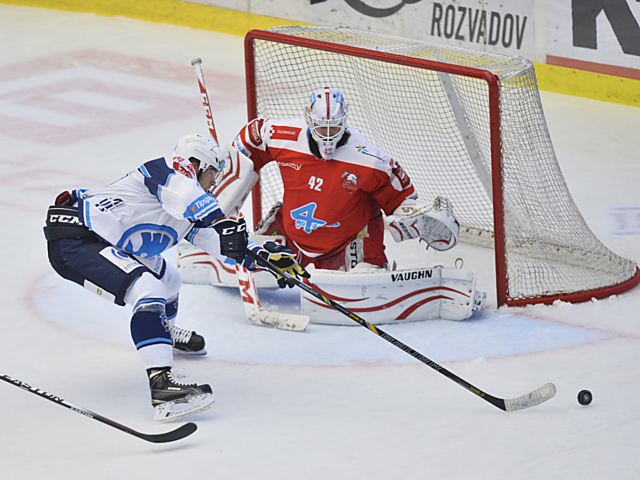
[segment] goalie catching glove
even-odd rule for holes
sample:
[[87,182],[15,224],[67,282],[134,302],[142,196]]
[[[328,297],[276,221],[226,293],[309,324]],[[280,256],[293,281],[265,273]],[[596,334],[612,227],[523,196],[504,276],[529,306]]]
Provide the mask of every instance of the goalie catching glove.
[[[274,242],[266,242],[263,246],[257,253],[263,258],[269,261],[281,270],[289,274],[295,278],[310,278],[310,274],[300,265],[296,262],[294,253],[286,247]],[[281,275],[273,273],[276,277],[279,288],[285,288],[288,284],[289,288],[293,288],[294,284],[287,282],[286,278]],[[256,268],[260,268],[257,264]]]
[[434,201],[433,206],[430,210],[425,206],[406,202],[396,209],[388,219],[389,230],[396,243],[411,239],[420,238],[435,250],[444,251],[451,249],[458,243],[459,225],[453,214],[452,204],[446,198],[438,196]]

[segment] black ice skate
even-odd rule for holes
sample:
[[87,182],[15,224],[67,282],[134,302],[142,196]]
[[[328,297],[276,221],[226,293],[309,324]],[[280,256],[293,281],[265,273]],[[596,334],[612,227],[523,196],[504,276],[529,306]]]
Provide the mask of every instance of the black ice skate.
[[200,385],[183,383],[178,375],[169,368],[165,368],[150,374],[151,403],[156,409],[155,420],[161,422],[171,421],[206,410],[215,403],[212,388],[207,384]]
[[192,355],[205,355],[207,352],[205,348],[205,339],[194,331],[186,330],[175,326],[171,328],[171,335],[173,344],[173,348],[183,354]]

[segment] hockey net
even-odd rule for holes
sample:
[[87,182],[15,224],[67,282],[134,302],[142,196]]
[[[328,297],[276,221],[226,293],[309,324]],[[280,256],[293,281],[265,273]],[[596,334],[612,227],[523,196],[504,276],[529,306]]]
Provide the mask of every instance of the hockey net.
[[[454,212],[461,225],[461,240],[495,248],[498,304],[518,305],[559,300],[580,301],[603,297],[629,289],[640,281],[636,263],[615,254],[600,242],[587,225],[569,193],[555,155],[543,113],[533,64],[526,59],[436,44],[347,27],[309,27],[289,26],[249,32],[245,41],[249,118],[301,118],[311,90],[329,85],[343,93],[349,103],[349,125],[355,126],[384,152],[392,155],[407,171],[422,200],[428,202],[440,194],[453,202]],[[255,223],[284,195],[278,167],[272,162],[260,170],[260,185],[253,193]]]

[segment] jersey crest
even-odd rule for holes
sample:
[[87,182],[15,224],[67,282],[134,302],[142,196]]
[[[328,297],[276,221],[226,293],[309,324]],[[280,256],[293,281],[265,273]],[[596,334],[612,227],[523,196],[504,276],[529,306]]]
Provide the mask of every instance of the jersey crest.
[[176,231],[172,228],[164,225],[148,224],[141,224],[133,227],[124,232],[116,247],[121,249],[131,254],[144,258],[152,257],[158,255],[167,249],[177,244],[179,239]]
[[317,204],[314,202],[310,203],[290,211],[291,218],[295,221],[295,225],[296,229],[301,229],[310,234],[319,227],[326,225],[327,222],[319,219],[314,218],[314,214],[317,208]]
[[290,211],[290,216],[295,222],[296,229],[302,229],[305,233],[309,234],[320,227],[340,227],[340,222],[329,225],[323,220],[315,218],[314,215],[318,205],[314,202],[312,202]]
[[342,187],[344,188],[351,194],[358,189],[357,184],[360,177],[360,172],[352,172],[346,171],[341,175],[342,181]]

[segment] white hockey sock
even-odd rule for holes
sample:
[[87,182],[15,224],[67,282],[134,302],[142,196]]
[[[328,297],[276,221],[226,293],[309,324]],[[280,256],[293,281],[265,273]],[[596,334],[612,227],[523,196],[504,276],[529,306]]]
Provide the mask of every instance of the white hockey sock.
[[173,356],[172,345],[168,344],[155,344],[140,348],[138,351],[143,360],[145,369],[168,367],[173,367]]

